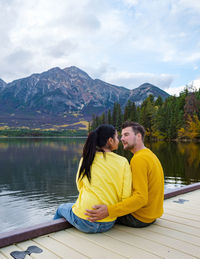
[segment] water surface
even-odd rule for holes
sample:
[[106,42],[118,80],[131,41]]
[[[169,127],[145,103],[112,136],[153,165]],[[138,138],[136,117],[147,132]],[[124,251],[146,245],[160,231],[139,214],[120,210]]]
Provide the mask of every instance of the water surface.
[[[51,220],[58,205],[64,202],[71,202],[75,201],[78,194],[75,183],[75,177],[85,138],[5,138],[0,139],[0,224],[1,228],[0,232],[11,230],[15,228],[29,226]],[[200,144],[188,143],[172,143],[159,142],[151,144],[146,143],[146,146],[150,148],[159,158],[163,166],[165,174],[165,189],[169,189],[186,185],[200,181]],[[132,156],[131,153],[123,151],[122,147],[120,147],[118,153],[126,156],[129,160]]]

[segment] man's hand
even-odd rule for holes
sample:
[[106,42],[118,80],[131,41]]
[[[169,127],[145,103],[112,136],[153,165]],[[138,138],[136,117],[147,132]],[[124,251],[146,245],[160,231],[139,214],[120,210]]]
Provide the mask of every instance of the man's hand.
[[86,211],[85,215],[90,216],[86,219],[92,222],[106,218],[108,215],[109,217],[108,209],[106,205],[95,205],[94,207],[93,205],[93,210],[86,210]]

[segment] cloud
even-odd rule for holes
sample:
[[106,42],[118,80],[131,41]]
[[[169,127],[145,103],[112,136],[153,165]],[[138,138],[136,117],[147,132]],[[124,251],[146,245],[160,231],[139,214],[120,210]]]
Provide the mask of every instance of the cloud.
[[141,73],[132,73],[126,72],[112,71],[107,71],[100,76],[107,82],[118,85],[126,87],[130,89],[136,88],[142,84],[147,82],[159,87],[160,88],[165,89],[169,88],[169,87],[172,82],[174,78],[174,76],[173,75],[161,74]]
[[75,65],[80,58],[80,65],[84,61],[92,48],[92,42],[88,39],[88,35],[93,35],[100,27],[100,23],[97,16],[88,9],[89,0],[83,0],[77,5],[76,1],[51,0],[47,1],[41,0],[28,1],[22,0],[14,0],[7,2],[0,2],[1,11],[0,18],[5,22],[0,24],[0,32],[2,37],[0,51],[1,66],[0,71],[0,75],[4,80],[9,81],[21,77],[26,76],[30,73],[41,72],[53,66],[60,66]]
[[1,41],[0,50],[1,65],[0,70],[0,78],[9,81],[37,72],[42,72],[54,66],[65,67],[74,65],[86,71],[90,75],[94,77],[131,88],[136,87],[140,84],[147,81],[164,89],[177,85],[182,85],[198,77],[198,69],[192,69],[199,66],[200,58],[199,52],[200,42],[199,32],[200,22],[199,16],[200,12],[200,2],[196,0],[169,0],[163,1],[145,0],[141,1],[135,0],[119,0],[115,1],[83,0],[79,1],[69,0],[34,0],[30,1],[22,0],[1,0],[0,5],[0,18],[2,22],[0,26]]
[[176,87],[169,87],[168,89],[164,90],[171,95],[179,96],[179,93],[183,91],[184,91],[185,88],[188,87],[192,89],[193,90],[199,90],[200,88],[200,79],[195,79],[197,80],[194,80],[190,82],[186,85],[184,85]]
[[49,44],[49,45],[45,51],[47,55],[49,55],[54,58],[61,58],[65,57],[70,56],[73,51],[76,51],[77,47],[78,49],[78,44],[71,41],[67,39],[62,41]]
[[124,3],[128,5],[129,6],[135,6],[138,2],[138,0],[124,0]]

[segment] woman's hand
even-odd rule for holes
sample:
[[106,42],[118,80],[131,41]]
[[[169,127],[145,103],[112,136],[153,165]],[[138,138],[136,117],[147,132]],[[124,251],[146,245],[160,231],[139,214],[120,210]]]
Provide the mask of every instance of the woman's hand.
[[86,211],[85,215],[90,216],[86,219],[92,222],[106,218],[108,215],[109,217],[108,209],[106,205],[95,205],[94,207],[93,205],[93,210],[86,210]]

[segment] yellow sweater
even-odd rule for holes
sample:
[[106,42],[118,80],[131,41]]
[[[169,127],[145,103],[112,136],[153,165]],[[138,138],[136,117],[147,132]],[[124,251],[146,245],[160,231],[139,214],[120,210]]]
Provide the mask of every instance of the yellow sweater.
[[109,216],[111,217],[122,216],[130,213],[137,219],[143,222],[148,223],[152,222],[163,214],[164,185],[164,179],[163,170],[159,160],[153,152],[146,148],[135,153],[130,163],[133,177],[133,191],[132,196],[126,199],[122,202],[118,203],[114,205],[108,206]]
[[[87,216],[85,215],[86,209],[92,209],[92,206],[102,204],[111,205],[123,200],[131,195],[132,187],[132,175],[129,164],[127,159],[112,152],[105,152],[104,154],[101,152],[96,152],[94,160],[91,167],[91,182],[88,181],[87,177],[85,177],[81,180],[77,178],[77,187],[79,191],[79,195],[77,200],[72,209],[75,214],[80,218],[87,219]],[[99,220],[99,222],[105,222],[114,221],[116,218],[116,216],[109,216],[103,220]],[[82,162],[82,158],[79,165],[79,169]]]

